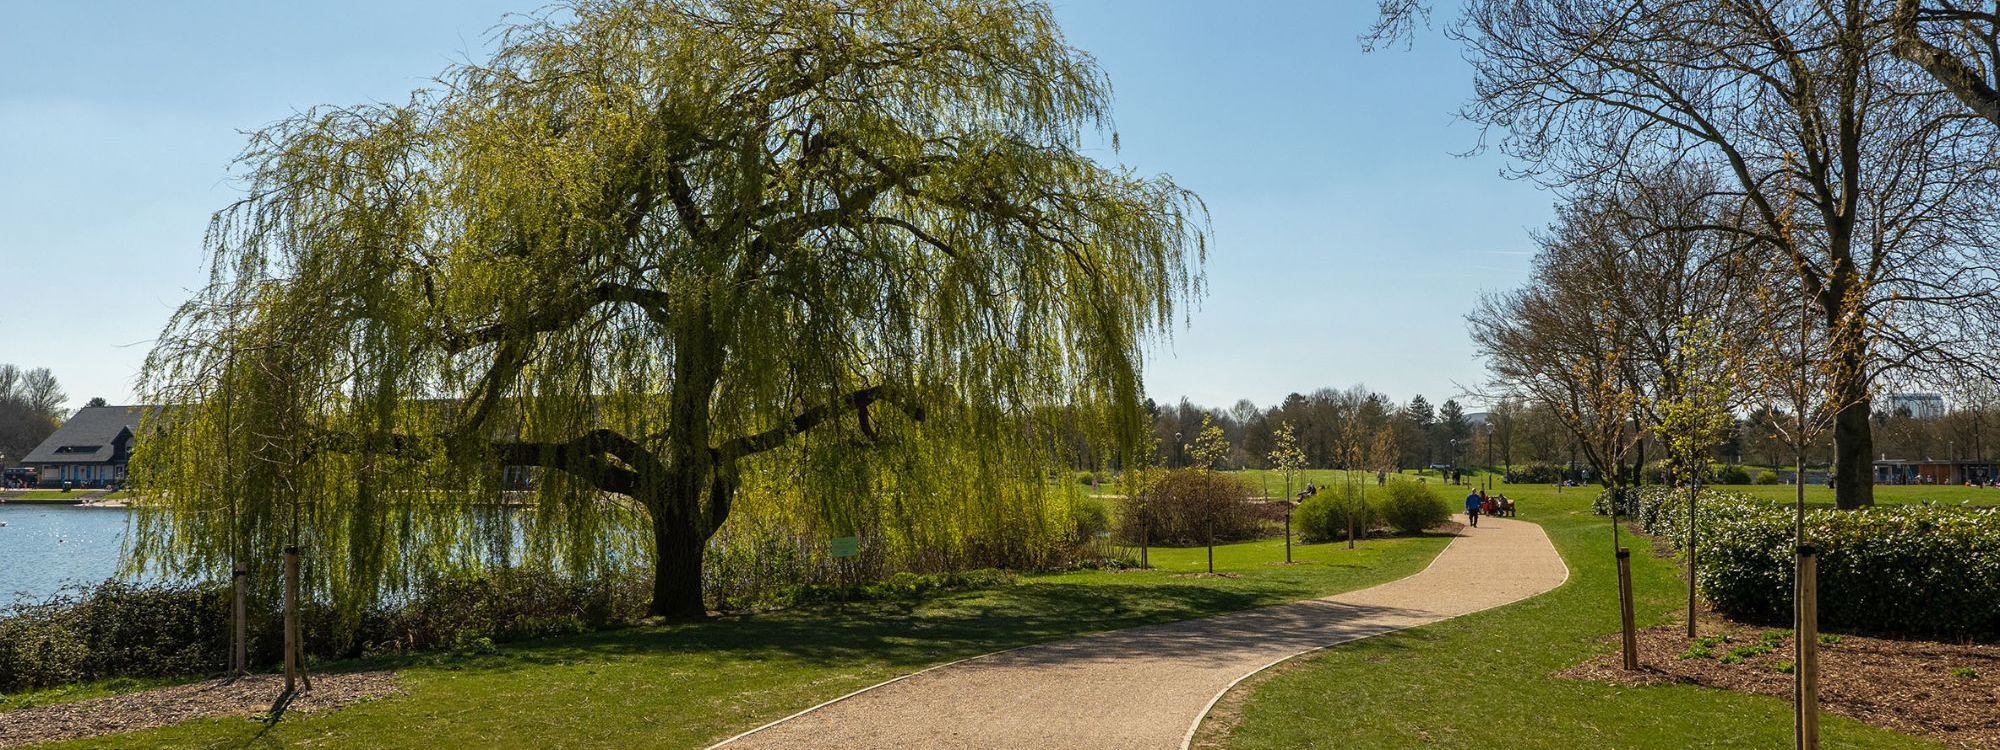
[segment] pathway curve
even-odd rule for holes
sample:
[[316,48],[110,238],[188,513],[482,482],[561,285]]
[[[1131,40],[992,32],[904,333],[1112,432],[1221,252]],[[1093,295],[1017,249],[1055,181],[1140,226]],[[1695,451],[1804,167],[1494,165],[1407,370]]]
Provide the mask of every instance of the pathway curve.
[[1098,750],[1171,750],[1184,747],[1213,703],[1236,682],[1278,662],[1315,649],[1439,621],[1521,600],[1553,589],[1567,579],[1568,570],[1540,526],[1521,521],[1488,518],[1453,541],[1423,572],[1382,585],[1330,597],[1186,621],[1135,628],[1011,650],[944,665],[860,691],[714,745],[731,750],[763,748],[1072,748]]

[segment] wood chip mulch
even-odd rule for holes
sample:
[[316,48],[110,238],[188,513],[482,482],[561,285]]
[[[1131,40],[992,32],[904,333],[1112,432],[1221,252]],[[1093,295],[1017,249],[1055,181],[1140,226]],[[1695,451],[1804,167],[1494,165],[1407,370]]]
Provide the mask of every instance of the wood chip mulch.
[[[202,718],[236,715],[248,718],[269,712],[284,687],[282,675],[255,675],[230,682],[211,681],[0,712],[0,749],[57,741],[130,732]],[[288,706],[287,711],[321,712],[400,692],[393,671],[314,674],[310,691],[303,692]]]
[[[2000,645],[1955,644],[1840,635],[1819,647],[1821,710],[1903,732],[1937,738],[1953,748],[2000,750]],[[1792,662],[1792,641],[1787,630],[1765,639],[1769,629],[1704,618],[1698,632],[1712,640],[1726,634],[1728,641],[1714,642],[1707,657],[1682,658],[1691,651],[1684,625],[1650,628],[1639,632],[1641,673],[1625,672],[1617,650],[1561,672],[1559,677],[1634,685],[1688,683],[1792,700],[1793,675],[1780,670]],[[1736,663],[1722,663],[1721,658],[1740,649],[1751,651],[1768,642],[1770,652],[1741,654]]]

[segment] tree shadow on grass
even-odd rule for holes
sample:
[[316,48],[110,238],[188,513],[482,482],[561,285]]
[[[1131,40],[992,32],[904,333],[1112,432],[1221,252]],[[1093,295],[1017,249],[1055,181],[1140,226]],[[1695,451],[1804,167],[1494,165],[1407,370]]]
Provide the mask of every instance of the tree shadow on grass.
[[915,603],[875,603],[821,606],[798,611],[717,617],[705,622],[633,628],[514,644],[494,654],[461,658],[450,666],[468,672],[504,672],[550,665],[681,654],[727,655],[731,659],[755,660],[782,657],[798,664],[823,667],[866,661],[900,669],[917,668],[939,661],[1109,630],[1178,621],[1269,605],[1292,589],[1284,585],[1242,586],[1235,590],[1161,582],[1108,592],[1101,586],[1036,583]]

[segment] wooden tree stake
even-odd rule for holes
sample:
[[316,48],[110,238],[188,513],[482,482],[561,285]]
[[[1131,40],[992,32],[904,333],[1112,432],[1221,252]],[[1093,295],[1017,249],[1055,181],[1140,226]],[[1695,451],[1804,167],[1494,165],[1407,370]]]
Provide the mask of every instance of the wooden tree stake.
[[284,654],[285,692],[289,695],[296,690],[300,673],[300,655],[301,651],[299,609],[299,549],[295,545],[284,549],[285,578],[284,583]]
[[233,622],[230,672],[231,678],[243,676],[248,673],[247,656],[247,583],[248,571],[241,566],[233,566],[232,577],[233,601]]
[[1628,671],[1638,671],[1639,665],[1630,565],[1630,550],[1626,548],[1619,548],[1616,553],[1620,604],[1624,669]]
[[1796,750],[1817,750],[1819,746],[1818,658],[1817,653],[1818,637],[1816,595],[1816,549],[1809,545],[1800,545],[1797,550],[1795,590],[1795,611],[1796,619],[1794,633],[1795,660],[1794,671],[1796,699],[1795,724]]

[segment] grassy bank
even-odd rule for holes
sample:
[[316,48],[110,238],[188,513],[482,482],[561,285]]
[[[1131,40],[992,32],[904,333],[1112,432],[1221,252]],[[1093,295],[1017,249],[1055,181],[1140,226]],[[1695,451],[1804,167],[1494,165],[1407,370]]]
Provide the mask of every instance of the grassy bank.
[[311,746],[404,748],[545,746],[696,748],[849,691],[933,664],[1024,644],[1337,593],[1405,576],[1422,569],[1447,543],[1443,538],[1371,540],[1352,552],[1334,544],[1295,547],[1298,565],[1283,566],[1283,542],[1265,541],[1217,547],[1217,567],[1234,578],[1189,578],[1180,574],[1206,569],[1204,549],[1154,549],[1152,572],[1091,571],[1024,578],[1018,585],[903,605],[851,605],[505,646],[497,653],[382,666],[403,666],[406,694],[321,716],[294,715],[271,729],[238,718],[201,721],[139,733],[64,744],[56,747],[218,748]]
[[[1222,746],[1242,750],[1309,748],[1617,748],[1633,750],[1696,748],[1769,748],[1790,746],[1791,708],[1785,701],[1689,686],[1630,688],[1560,679],[1551,674],[1616,647],[1617,612],[1614,565],[1607,523],[1587,510],[1594,491],[1556,493],[1552,488],[1520,486],[1505,490],[1520,502],[1523,519],[1542,523],[1572,569],[1572,579],[1557,591],[1519,604],[1431,626],[1339,647],[1288,665],[1255,689],[1241,707],[1241,722],[1219,740]],[[1642,542],[1634,556],[1635,589],[1641,626],[1673,621],[1685,594],[1672,564],[1651,557]],[[1836,717],[1825,717],[1823,748],[1906,750],[1942,746]]]

